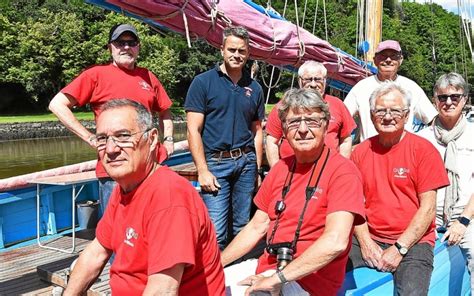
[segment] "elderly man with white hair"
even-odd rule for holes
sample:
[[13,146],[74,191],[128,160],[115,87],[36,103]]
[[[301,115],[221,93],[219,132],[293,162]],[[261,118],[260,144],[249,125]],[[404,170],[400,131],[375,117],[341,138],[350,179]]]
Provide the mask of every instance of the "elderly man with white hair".
[[436,199],[436,190],[449,184],[442,160],[439,154],[430,142],[405,130],[405,124],[409,118],[411,94],[396,82],[389,81],[384,83],[372,93],[370,100],[371,118],[378,134],[361,143],[354,149],[351,158],[359,169],[363,179],[366,215],[366,223],[355,227],[355,235],[348,263],[348,270],[363,266],[374,268],[380,271],[393,273],[395,295],[427,295],[433,266],[435,231],[434,223]]
[[304,295],[335,295],[343,282],[345,274],[345,267],[350,247],[353,225],[363,223],[363,199],[360,175],[353,163],[325,145],[330,116],[328,107],[319,93],[305,89],[293,89],[286,92],[279,107],[279,115],[282,122],[285,136],[294,151],[294,156],[284,158],[277,162],[266,177],[254,200],[258,208],[252,219],[221,254],[223,266],[227,265],[244,255],[254,247],[266,235],[267,247],[263,255],[257,260],[244,262],[226,269],[226,285],[231,287],[232,295],[241,295],[235,282],[249,286],[244,288],[245,296],[260,290],[276,295]]

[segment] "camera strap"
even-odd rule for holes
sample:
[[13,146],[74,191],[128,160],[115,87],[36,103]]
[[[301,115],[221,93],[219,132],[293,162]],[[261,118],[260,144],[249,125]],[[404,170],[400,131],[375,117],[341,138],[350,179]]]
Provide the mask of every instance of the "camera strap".
[[[319,183],[321,177],[324,169],[328,160],[330,150],[324,144],[323,150],[320,156],[315,161],[313,165],[311,174],[305,192],[305,202],[301,213],[299,219],[294,238],[291,245],[292,249],[295,250],[296,244],[298,240],[305,212],[309,201],[315,192]],[[294,159],[290,170],[287,174],[285,181],[285,184],[282,190],[282,196],[281,201],[284,202],[286,196],[290,190],[293,177],[296,166],[296,159]],[[269,239],[266,245],[269,245],[273,243],[274,236],[278,227],[280,217],[283,211],[280,211],[277,215],[276,221],[273,228]]]

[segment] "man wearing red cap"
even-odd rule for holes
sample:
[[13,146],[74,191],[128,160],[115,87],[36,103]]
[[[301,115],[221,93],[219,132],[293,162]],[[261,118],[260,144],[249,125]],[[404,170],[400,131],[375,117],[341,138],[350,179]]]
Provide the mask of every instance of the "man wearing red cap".
[[[107,46],[112,58],[112,62],[105,65],[94,66],[84,71],[68,85],[61,90],[50,102],[49,108],[67,128],[95,149],[96,145],[93,140],[93,134],[82,125],[75,117],[71,110],[75,106],[83,106],[89,103],[96,119],[99,114],[100,106],[111,99],[118,98],[127,98],[141,103],[149,110],[158,113],[164,141],[163,146],[159,147],[158,158],[160,162],[173,152],[173,126],[169,109],[172,103],[160,82],[153,73],[146,69],[137,66],[137,62],[140,46],[138,34],[135,28],[128,24],[120,24],[111,28]],[[115,182],[109,177],[99,161],[96,168],[96,174],[99,179],[99,195],[101,211],[103,213],[108,202],[109,197]]]
[[377,46],[375,55],[374,62],[378,70],[377,74],[364,79],[358,82],[351,90],[344,101],[344,103],[352,116],[358,114],[361,122],[360,131],[360,142],[377,134],[370,116],[369,97],[376,88],[380,86],[382,82],[388,80],[395,81],[411,93],[413,100],[411,105],[408,119],[405,125],[405,129],[409,131],[413,130],[412,125],[414,117],[426,124],[432,121],[437,114],[436,110],[424,92],[417,83],[403,76],[397,74],[399,68],[403,61],[402,51],[399,43],[394,40],[387,40],[382,42]]

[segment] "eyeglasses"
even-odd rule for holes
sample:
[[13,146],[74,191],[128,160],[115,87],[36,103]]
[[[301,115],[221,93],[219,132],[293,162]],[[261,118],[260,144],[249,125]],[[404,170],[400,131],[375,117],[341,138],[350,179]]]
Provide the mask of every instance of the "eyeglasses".
[[443,95],[437,95],[437,99],[440,100],[438,101],[443,103],[446,102],[450,97],[450,100],[454,103],[456,103],[460,101],[464,96],[464,94],[447,94]]
[[96,147],[98,151],[104,150],[106,147],[109,137],[114,143],[114,144],[121,148],[130,148],[134,147],[135,144],[133,140],[133,136],[137,134],[142,133],[142,135],[138,138],[138,142],[139,142],[144,134],[151,130],[151,128],[148,129],[144,131],[140,131],[133,133],[125,132],[121,132],[115,135],[107,135],[109,136],[102,134],[96,135],[95,137]]
[[409,110],[407,109],[393,109],[387,108],[385,109],[376,109],[372,111],[374,115],[375,116],[379,118],[383,118],[388,114],[390,114],[392,118],[397,119],[401,118],[407,113],[405,112]]
[[402,54],[397,54],[387,55],[380,53],[379,52],[376,56],[381,58],[381,60],[387,60],[385,59],[390,58],[392,60],[397,61],[399,60],[403,57]]
[[301,77],[299,78],[303,81],[301,82],[307,83],[311,83],[312,81],[317,82],[321,82],[325,80],[325,78],[321,77],[313,77],[305,78]]
[[285,123],[288,130],[292,130],[300,128],[301,122],[305,122],[305,123],[308,128],[321,128],[322,125],[325,119],[323,116],[323,118],[313,117],[306,117],[308,118],[298,117],[300,118],[295,118],[287,120]]
[[112,42],[118,47],[125,47],[126,45],[130,47],[135,47],[140,43],[136,40],[116,40]]

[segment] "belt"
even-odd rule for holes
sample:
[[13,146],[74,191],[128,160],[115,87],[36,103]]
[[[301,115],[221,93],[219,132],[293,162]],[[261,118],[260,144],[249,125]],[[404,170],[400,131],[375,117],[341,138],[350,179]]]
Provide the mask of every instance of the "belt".
[[244,154],[245,154],[255,150],[254,149],[248,146],[245,147],[233,149],[229,151],[222,151],[214,153],[213,156],[215,158],[220,158],[218,159],[227,158],[231,158],[235,159],[239,158]]

